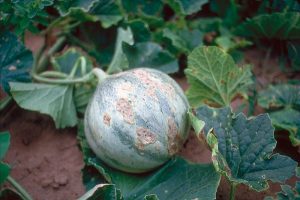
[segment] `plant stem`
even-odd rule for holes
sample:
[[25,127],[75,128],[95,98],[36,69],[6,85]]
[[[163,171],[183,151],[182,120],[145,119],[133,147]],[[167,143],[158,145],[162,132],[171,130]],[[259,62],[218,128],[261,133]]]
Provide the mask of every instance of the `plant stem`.
[[80,83],[84,83],[92,79],[93,77],[93,73],[91,72],[82,77],[78,78],[69,79],[65,78],[61,79],[54,79],[43,77],[35,73],[32,74],[32,78],[36,80],[37,81],[44,83],[53,84],[71,84]]
[[94,68],[92,71],[93,73],[97,78],[98,79],[98,83],[101,83],[104,79],[108,77],[109,75],[102,70],[103,69],[98,68]]
[[56,71],[46,71],[39,74],[39,75],[46,78],[67,78],[68,76],[68,74],[62,72]]
[[233,183],[231,183],[230,194],[230,200],[234,200],[235,198],[235,193],[237,184]]
[[37,73],[45,70],[49,61],[49,58],[62,47],[66,39],[66,37],[62,36],[56,42],[48,51],[48,52],[42,55],[39,61],[37,61],[37,65],[35,69],[35,73],[36,71]]
[[27,193],[23,187],[10,176],[9,177],[8,175],[7,180],[16,190],[23,198],[23,199],[28,200],[32,200],[31,196]]

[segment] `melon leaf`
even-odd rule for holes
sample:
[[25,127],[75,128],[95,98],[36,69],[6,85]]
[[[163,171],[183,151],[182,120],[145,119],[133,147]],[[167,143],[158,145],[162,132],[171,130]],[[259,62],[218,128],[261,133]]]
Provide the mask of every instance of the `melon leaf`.
[[235,31],[236,34],[247,37],[261,38],[278,39],[284,40],[289,39],[289,40],[294,39],[300,39],[300,12],[283,12],[281,13],[263,14],[247,20],[237,27]]
[[7,151],[10,144],[10,136],[9,132],[5,131],[6,132],[0,132],[0,186],[6,179],[10,172],[10,168],[8,164],[4,163],[1,161],[4,157]]
[[192,52],[188,57],[188,67],[185,71],[190,86],[187,92],[187,96],[191,105],[198,108],[200,105],[207,104],[217,106],[223,106],[230,105],[231,100],[238,94],[242,94],[246,96],[247,87],[252,83],[250,67],[241,68],[237,66],[231,56],[217,47],[198,47],[192,51]]
[[77,123],[77,116],[75,107],[73,99],[73,86],[63,85],[54,85],[31,83],[25,83],[11,82],[10,85],[11,89],[11,93],[14,99],[18,104],[22,108],[34,111],[37,111],[44,114],[50,115],[53,119],[55,123],[56,128],[62,128],[75,126]]
[[247,185],[257,191],[261,191],[268,188],[268,180],[275,182],[283,182],[295,174],[295,170],[297,166],[297,162],[286,156],[272,153],[276,145],[276,141],[274,137],[274,128],[273,128],[268,114],[264,114],[247,119],[245,115],[241,113],[237,115],[233,114],[230,108],[228,107],[217,109],[204,106],[197,109],[196,113],[197,117],[205,122],[204,132],[207,138],[208,143],[212,150],[213,163],[217,171],[228,178],[228,180],[234,184],[238,184],[242,183]]
[[153,68],[162,71],[166,73],[173,73],[178,71],[179,67],[177,61],[177,59],[171,54],[167,51],[163,49],[162,48],[159,44],[151,42],[145,42],[141,43],[138,43],[134,45],[130,46],[130,45],[124,43],[123,45],[123,49],[124,53],[126,56],[129,63],[129,68],[135,68],[142,67]]
[[115,2],[110,0],[78,0],[74,1],[60,1],[55,5],[62,17],[63,16],[71,16],[76,19],[80,21],[94,21],[92,22],[100,21],[103,27],[107,28],[118,23],[122,18],[119,8]]
[[2,32],[0,35],[0,84],[6,92],[9,92],[9,86],[8,82],[13,81],[29,82],[31,80],[29,72],[30,72],[33,62],[33,56],[31,51],[25,48],[25,46],[18,40],[17,36],[12,33],[8,32]]
[[273,124],[276,128],[288,130],[290,134],[290,139],[293,145],[300,145],[300,91],[300,87],[296,85],[284,84],[279,85],[271,86],[267,89],[259,93],[258,100],[258,104],[264,108],[269,112]]

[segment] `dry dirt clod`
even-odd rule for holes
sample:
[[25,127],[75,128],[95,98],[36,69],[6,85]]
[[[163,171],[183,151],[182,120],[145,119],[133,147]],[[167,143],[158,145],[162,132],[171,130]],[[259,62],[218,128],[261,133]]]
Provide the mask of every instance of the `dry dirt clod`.
[[60,185],[60,186],[64,186],[64,185],[68,184],[68,176],[64,174],[59,174],[54,177],[54,182]]

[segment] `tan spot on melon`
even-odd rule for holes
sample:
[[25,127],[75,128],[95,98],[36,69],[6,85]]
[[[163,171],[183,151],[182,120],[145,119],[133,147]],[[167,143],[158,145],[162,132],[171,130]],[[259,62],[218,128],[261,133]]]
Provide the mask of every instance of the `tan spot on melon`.
[[168,151],[170,155],[173,155],[177,153],[180,149],[183,143],[183,141],[178,131],[178,130],[177,126],[173,118],[169,117],[171,118],[168,118]]
[[119,98],[116,104],[116,109],[122,116],[125,122],[126,122],[130,124],[134,124],[134,114],[133,109],[131,103],[128,99],[124,98],[120,98],[120,100]]
[[103,117],[103,123],[107,125],[108,126],[110,126],[111,117],[110,116],[108,113],[105,113]]
[[156,135],[148,129],[141,127],[139,127],[136,129],[137,139],[136,145],[138,149],[143,150],[146,145],[152,144],[156,142]]

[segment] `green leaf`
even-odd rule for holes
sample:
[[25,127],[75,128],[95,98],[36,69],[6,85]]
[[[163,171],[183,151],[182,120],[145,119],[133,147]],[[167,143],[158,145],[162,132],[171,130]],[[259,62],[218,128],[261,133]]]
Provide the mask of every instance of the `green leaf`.
[[236,28],[235,33],[242,36],[258,38],[279,39],[283,40],[290,39],[300,39],[300,12],[282,12],[284,13],[263,14],[247,20],[240,25]]
[[9,92],[9,86],[8,82],[12,81],[29,82],[31,79],[29,73],[31,69],[33,62],[33,57],[32,52],[25,48],[25,47],[18,39],[15,35],[9,32],[2,32],[0,35],[0,83],[3,88],[6,92]]
[[116,185],[110,184],[100,184],[98,185],[97,185],[86,193],[81,197],[77,200],[121,200],[123,199],[120,195],[115,186]]
[[287,84],[280,84],[282,85],[271,86],[267,89],[259,93],[258,98],[258,104],[262,107],[268,110],[269,113],[272,120],[273,125],[278,128],[287,130],[290,134],[290,138],[293,145],[300,145],[300,120],[299,122],[300,116],[300,86]]
[[[74,75],[77,77],[80,77],[86,74],[91,71],[93,67],[92,62],[91,60],[87,59],[87,58],[83,53],[78,50],[74,48],[70,48],[61,55],[52,57],[51,59],[51,63],[52,63],[55,70],[58,71],[68,74],[70,74],[76,65],[77,65],[81,66],[81,68],[77,67]],[[83,66],[82,67],[82,63],[80,63],[80,59],[82,59],[82,57],[85,61],[85,65]]]
[[204,4],[208,3],[208,0],[173,0],[179,5],[181,13],[185,15],[190,15],[197,12],[201,10],[201,8]]
[[166,27],[163,31],[163,36],[171,40],[173,45],[179,50],[185,52],[183,53],[188,53],[190,52],[196,47],[200,45],[202,45],[203,35],[204,34],[197,29],[191,30],[184,29],[182,30],[172,31],[171,29],[167,28]]
[[127,12],[127,13],[131,13],[140,15],[143,14],[152,16],[155,15],[159,14],[162,11],[163,7],[163,2],[160,0],[151,1],[139,0],[122,0],[122,5]]
[[196,114],[198,118],[205,121],[204,131],[207,136],[208,143],[212,149],[213,155],[213,162],[217,170],[228,178],[232,182],[245,184],[257,191],[261,191],[268,188],[268,180],[275,182],[283,182],[295,174],[295,170],[297,166],[297,162],[286,156],[272,153],[276,145],[276,141],[274,137],[274,129],[271,124],[271,120],[267,114],[263,114],[258,116],[247,119],[243,113],[239,113],[238,115],[234,115],[229,107],[217,109],[204,106],[197,109]]
[[125,44],[123,44],[123,49],[124,53],[126,56],[129,63],[129,68],[135,68],[142,67],[153,68],[157,69],[166,73],[173,73],[178,71],[179,67],[177,61],[177,59],[171,55],[168,51],[164,50],[159,44],[151,42],[145,42],[143,43],[138,43],[132,46]]
[[83,84],[75,85],[74,92],[74,101],[76,109],[76,111],[82,114],[82,116],[85,112],[87,106],[90,100],[96,89],[96,85],[97,83],[94,84],[90,83],[91,84],[85,83],[87,84]]
[[122,43],[126,43],[130,45],[132,45],[134,44],[133,35],[131,29],[128,27],[126,30],[121,28],[118,28],[118,33],[115,48],[114,54],[111,62],[106,72],[110,74],[120,72],[126,69],[128,69],[128,61],[123,51],[122,47]]
[[28,30],[32,32],[39,32],[39,29],[36,27],[40,24],[43,24],[44,26],[48,26],[49,17],[47,13],[45,8],[53,4],[53,0],[22,0],[24,1],[17,0],[12,1],[1,1],[0,11],[1,15],[0,26],[3,26],[7,30],[12,30],[18,35],[24,36],[24,32]]
[[11,92],[14,99],[19,105],[21,107],[28,110],[37,111],[41,113],[46,114],[51,116],[55,123],[56,128],[62,128],[75,126],[77,123],[77,118],[75,106],[73,100],[73,87],[65,85],[52,85],[44,84],[28,83],[24,83],[10,82]]
[[101,21],[102,27],[107,28],[118,23],[122,18],[120,11],[115,1],[109,0],[76,0],[74,1],[59,1],[56,5],[57,8],[62,16],[71,16],[75,18],[80,21],[91,21],[95,22],[97,21]]
[[197,47],[188,57],[188,67],[185,71],[190,86],[186,94],[190,103],[193,107],[198,107],[204,103],[217,106],[224,106],[229,105],[233,98],[238,94],[246,95],[247,87],[252,83],[250,67],[239,68],[234,62],[231,56],[220,49],[216,47]]
[[230,27],[238,23],[239,18],[237,4],[234,0],[213,0],[211,1],[210,2],[210,7],[211,11],[216,13],[223,19],[223,23],[228,26]]
[[201,132],[203,129],[205,125],[205,122],[199,119],[190,111],[188,113],[190,121],[191,121],[191,124],[194,130],[196,135],[199,137]]
[[300,69],[300,41],[298,40],[299,41],[288,42],[287,45],[288,55],[287,55],[291,64],[292,68],[295,70],[299,71]]
[[243,48],[252,45],[252,42],[248,40],[244,39],[239,40],[235,40],[235,38],[228,36],[220,36],[215,39],[215,42],[216,44],[227,52],[230,52],[235,50],[239,48]]
[[146,42],[150,40],[151,40],[151,33],[149,29],[149,27],[147,23],[140,19],[136,19],[131,21],[130,21],[125,24],[128,26],[129,26],[133,33],[134,41],[138,43],[139,42]]
[[0,132],[0,186],[6,179],[10,172],[10,168],[8,164],[6,164],[1,161],[4,157],[9,147],[10,143],[10,136],[9,132],[5,131],[6,132]]
[[158,195],[152,194],[148,195],[147,194],[144,198],[144,200],[158,200],[160,199],[156,196]]
[[[144,198],[149,199],[155,199],[154,194],[160,199],[167,200],[172,200],[193,199],[197,198],[205,200],[215,199],[216,191],[221,177],[216,173],[212,164],[199,164],[191,163],[179,157],[173,159],[157,170],[143,174],[132,174],[119,171],[109,167],[96,157],[89,148],[83,132],[83,126],[80,122],[78,132],[78,136],[86,165],[94,168],[108,183],[113,184],[120,190],[125,200],[139,200]],[[98,179],[100,184],[103,179]],[[86,180],[87,184],[92,182]]]
[[8,131],[4,131],[6,132],[0,132],[0,160],[2,160],[8,149],[10,144],[10,135]]
[[10,167],[9,165],[4,163],[0,161],[0,187],[7,178],[10,172]]

